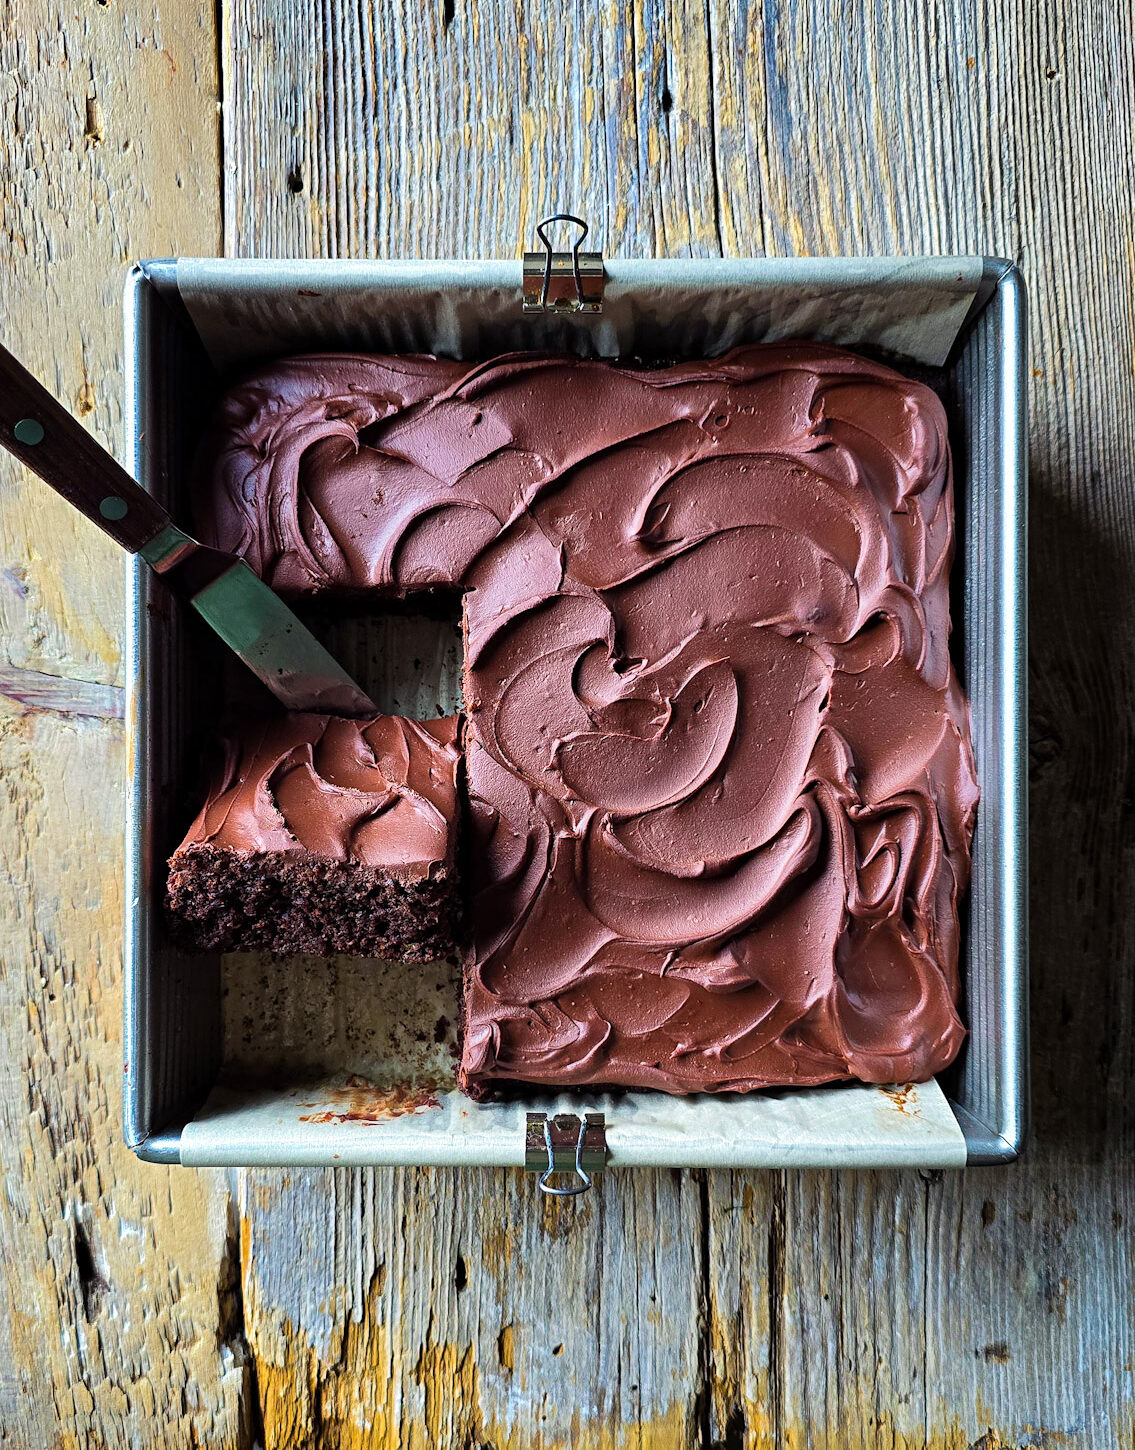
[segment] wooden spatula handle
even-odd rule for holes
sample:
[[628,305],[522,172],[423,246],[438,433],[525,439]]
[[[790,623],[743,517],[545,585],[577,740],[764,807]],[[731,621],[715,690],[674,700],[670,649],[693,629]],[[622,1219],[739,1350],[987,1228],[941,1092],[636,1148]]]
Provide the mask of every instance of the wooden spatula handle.
[[0,349],[0,444],[130,552],[137,552],[170,523],[168,515],[88,432],[1,344]]

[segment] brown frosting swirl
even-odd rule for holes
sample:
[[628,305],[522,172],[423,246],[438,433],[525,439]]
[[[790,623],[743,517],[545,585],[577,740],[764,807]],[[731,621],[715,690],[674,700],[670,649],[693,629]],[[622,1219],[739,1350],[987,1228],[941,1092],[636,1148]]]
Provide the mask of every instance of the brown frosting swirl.
[[351,720],[299,713],[251,722],[223,739],[224,767],[214,776],[207,799],[178,850],[205,844],[246,854],[308,852],[330,860],[358,862],[406,880],[421,880],[450,865],[453,853],[459,720],[455,717],[419,722],[381,715],[369,720]]
[[954,514],[945,418],[935,394],[889,369],[835,349],[790,344],[742,348],[720,359],[653,370],[525,354],[473,365],[422,358],[308,357],[276,365],[229,393],[203,529],[212,543],[238,551],[282,593],[408,592],[438,586],[464,590],[473,942],[467,971],[463,1079],[473,1091],[493,1080],[656,1087],[683,1093],[855,1077],[874,1082],[927,1078],[959,1050],[957,897],[966,885],[977,792],[965,700],[950,663],[948,588]]

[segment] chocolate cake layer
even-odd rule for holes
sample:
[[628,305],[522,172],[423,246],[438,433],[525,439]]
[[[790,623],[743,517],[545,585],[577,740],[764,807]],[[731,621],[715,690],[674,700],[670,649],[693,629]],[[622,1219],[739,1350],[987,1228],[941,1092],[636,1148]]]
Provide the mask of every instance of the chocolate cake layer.
[[406,593],[442,585],[464,590],[473,934],[466,989],[463,1079],[474,1092],[495,1080],[658,1087],[679,1093],[856,1078],[879,1082],[923,1079],[948,1064],[965,1036],[958,1014],[958,893],[965,888],[977,795],[966,708],[948,653],[953,507],[944,413],[934,393],[888,369],[835,349],[793,344],[740,349],[718,360],[652,370],[524,354],[474,366],[423,358],[306,357],[272,367],[230,393],[224,405],[221,449],[201,528],[287,594]]
[[295,714],[252,722],[224,742],[224,762],[213,781],[205,804],[170,862],[167,900],[181,934],[203,949],[271,949],[279,952],[346,953],[431,961],[455,949],[458,721],[455,717],[421,723],[383,716],[364,721]]

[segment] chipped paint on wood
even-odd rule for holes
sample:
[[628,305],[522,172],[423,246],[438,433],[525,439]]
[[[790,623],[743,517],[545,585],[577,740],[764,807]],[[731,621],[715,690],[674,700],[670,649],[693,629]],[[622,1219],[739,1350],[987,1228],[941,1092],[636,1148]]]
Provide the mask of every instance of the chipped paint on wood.
[[[219,7],[225,103],[224,240],[234,255],[515,255],[545,211],[581,208],[608,254],[659,255],[987,250],[1021,259],[1033,293],[1032,328],[1033,617],[1034,1029],[1037,1141],[1022,1167],[947,1177],[893,1174],[607,1174],[585,1204],[547,1205],[518,1174],[433,1172],[240,1174],[238,1227],[221,1176],[140,1168],[119,1145],[122,726],[119,721],[121,564],[110,545],[33,480],[0,459],[0,873],[4,1074],[0,1079],[0,1249],[27,1270],[0,1290],[0,1415],[14,1445],[127,1443],[244,1446],[637,1447],[998,1450],[1135,1444],[1133,1121],[1131,740],[1134,413],[1130,300],[1135,178],[1133,37],[1104,4],[874,4],[846,25],[815,6],[685,1],[563,8],[537,3],[326,4],[314,46],[309,9],[289,0],[227,0]],[[10,338],[102,438],[116,441],[121,419],[119,289],[130,256],[215,250],[219,228],[214,6],[198,0],[61,7],[11,0],[0,24],[0,111],[6,136],[0,312]]]
[[566,1406],[563,1429],[548,1435],[534,1426],[548,1417],[547,1401],[538,1397],[530,1414],[501,1421],[486,1416],[486,1405],[493,1402],[484,1395],[473,1342],[459,1344],[438,1339],[422,1347],[412,1365],[410,1395],[400,1395],[387,1343],[376,1343],[366,1327],[382,1316],[367,1314],[360,1323],[348,1325],[342,1348],[342,1364],[356,1367],[356,1373],[329,1374],[295,1327],[286,1321],[276,1326],[273,1360],[256,1360],[265,1443],[323,1450],[433,1450],[439,1446],[492,1446],[494,1450],[528,1450],[538,1433],[540,1445],[547,1450],[669,1450],[697,1443],[696,1405],[674,1405],[668,1412],[621,1425],[588,1415],[585,1405]]
[[[1135,402],[1127,371],[1095,369],[1092,446],[1071,442],[1085,421],[1066,381],[1091,375],[1083,336],[1103,355],[1127,358],[1128,216],[1119,245],[1105,237],[1110,195],[1130,191],[1131,146],[1084,152],[1081,137],[1110,124],[1090,38],[1099,37],[1108,86],[1135,113],[1130,31],[1112,27],[1105,7],[926,5],[869,6],[856,24],[837,23],[817,7],[727,3],[582,7],[471,5],[367,5],[331,20],[326,64],[306,45],[296,6],[235,0],[233,29],[263,37],[263,84],[230,93],[226,230],[231,251],[305,255],[515,255],[541,213],[579,208],[610,255],[985,251],[1023,258],[1036,299],[1033,350],[1052,382],[1033,397],[1033,452],[1043,460],[1043,502],[1093,520],[1083,541],[1131,564],[1129,470]],[[394,1223],[414,1248],[366,1313],[399,1319],[401,1351],[380,1368],[396,1378],[409,1420],[424,1414],[415,1365],[477,1397],[449,1426],[510,1435],[519,1394],[526,1395],[531,1445],[555,1445],[574,1433],[637,1445],[635,1419],[663,1416],[675,1445],[950,1446],[1121,1436],[1131,1385],[1132,1176],[1108,1136],[1091,1136],[1099,1172],[1077,1164],[1074,1132],[1014,1170],[945,1178],[892,1174],[712,1175],[684,1180],[665,1230],[688,1250],[664,1276],[687,1310],[643,1300],[639,1283],[661,1229],[634,1211],[632,1197],[656,1202],[665,1174],[606,1175],[598,1199],[574,1220],[535,1203],[521,1180],[479,1193],[480,1176],[431,1173],[425,1201],[409,1175],[312,1176],[308,1192],[328,1204],[350,1262],[386,1256]],[[1045,758],[1057,757],[1074,730],[1072,696],[1115,678],[1106,653],[1067,654],[1098,633],[1075,598],[1077,558],[1064,552],[1063,527],[1042,517],[1038,536],[1049,577],[1061,581],[1039,663],[1045,703],[1062,725]],[[1052,821],[1078,820],[1071,875],[1063,826],[1041,871],[1056,950],[1042,942],[1037,974],[1054,1022],[1064,978],[1093,933],[1074,893],[1099,857],[1088,819],[1056,787]],[[289,1193],[288,1208],[257,1207],[252,1254],[260,1306],[288,1304],[298,1336],[325,1336],[324,1309],[303,1318],[287,1276],[291,1240],[276,1227],[298,1212]],[[1071,1061],[1050,1036],[1040,1083],[1054,1105],[1072,1064],[1122,1138],[1133,1120],[1119,1102],[1120,1065],[1103,1087],[1086,1004]],[[1135,944],[1117,925],[1073,996],[1104,980],[1114,1004]],[[1080,1224],[1054,1229],[1040,1207],[1050,1186],[1075,1182],[1095,1205]],[[1101,1384],[1045,1367],[1078,1363],[1087,1332]],[[1119,741],[1104,739],[1112,796],[1127,774]],[[437,1258],[439,1237],[466,1266],[459,1292]],[[1119,1062],[1131,1065],[1131,1018],[1113,1014]],[[1036,1202],[1031,1221],[1003,1210],[986,1225],[981,1204]],[[1112,811],[1109,861],[1135,862]],[[652,1368],[651,1395],[632,1405],[633,1365]],[[299,163],[311,196],[288,193],[288,168]],[[321,1385],[345,1373],[317,1349]],[[334,1274],[310,1265],[325,1306]],[[508,1327],[514,1369],[504,1371],[499,1341]],[[1108,920],[1129,922],[1115,886]],[[1131,644],[1131,611],[1122,609],[1119,638]],[[1071,125],[1070,96],[1090,122]]]
[[[244,1302],[269,1444],[305,1443],[397,1445],[620,1445],[644,1423],[654,1423],[657,1444],[690,1444],[698,1421],[696,1332],[701,1284],[699,1237],[681,1230],[697,1223],[698,1184],[670,1174],[650,1175],[646,1187],[629,1175],[606,1175],[601,1197],[585,1204],[537,1204],[531,1179],[506,1171],[328,1171],[287,1175],[285,1184],[261,1173],[242,1175],[242,1210],[245,1216]],[[650,1323],[653,1347],[643,1355],[638,1330]],[[286,1254],[302,1243],[303,1275]],[[664,1437],[675,1425],[689,1429],[668,1442]]]
[[[121,1093],[124,741],[121,679],[123,558],[100,533],[5,455],[0,458],[0,1054],[0,1254],[7,1269],[0,1290],[0,1439],[16,1447],[195,1444],[235,1447],[250,1444],[250,1385],[238,1306],[237,1249],[229,1230],[224,1183],[218,1175],[179,1174],[138,1164],[122,1142]],[[0,316],[3,339],[112,448],[120,445],[122,382],[121,288],[130,256],[216,249],[219,235],[213,5],[183,1],[155,10],[124,0],[105,6],[8,1],[0,13],[0,115],[5,145],[0,177]],[[181,63],[177,75],[136,45],[153,36]]]

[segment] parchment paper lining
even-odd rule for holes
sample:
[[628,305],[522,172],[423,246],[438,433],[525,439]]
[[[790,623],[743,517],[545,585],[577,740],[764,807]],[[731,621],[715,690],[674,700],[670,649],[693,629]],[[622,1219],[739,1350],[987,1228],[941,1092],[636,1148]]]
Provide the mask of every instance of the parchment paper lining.
[[478,358],[513,350],[565,350],[587,356],[711,357],[743,342],[802,338],[874,348],[927,365],[944,363],[976,296],[982,273],[981,257],[927,258],[662,261],[608,260],[604,312],[597,316],[541,316],[521,313],[519,261],[331,261],[327,262],[179,260],[176,273],[179,290],[210,357],[223,372],[238,370],[264,358],[330,348],[385,352],[432,352],[460,358]]
[[[311,963],[273,962],[283,1013],[266,1012],[258,964],[228,960],[225,1017],[227,1075],[182,1134],[181,1161],[195,1165],[348,1164],[522,1164],[524,1111],[607,1111],[612,1166],[964,1166],[966,1143],[937,1081],[896,1091],[862,1084],[742,1096],[678,1098],[660,1094],[534,1096],[530,1102],[480,1105],[468,1101],[425,1063],[410,1034],[392,1030],[407,1006],[388,991],[371,990],[365,963],[313,971]],[[925,365],[944,363],[978,293],[983,259],[969,257],[704,261],[608,261],[604,312],[598,318],[525,316],[520,310],[520,262],[326,262],[178,260],[176,274],[180,293],[214,365],[228,376],[266,358],[322,350],[421,352],[472,358],[513,350],[565,350],[593,356],[711,357],[743,342],[800,337],[880,350]],[[440,972],[434,985],[419,984],[413,998],[424,1028],[454,1017],[457,976]],[[406,702],[424,685],[407,656],[405,680],[389,655],[384,667],[389,687]],[[410,1098],[392,1114],[344,1113],[344,1098],[378,1105],[393,1085]],[[245,1051],[236,1046],[238,1027],[253,1021]],[[456,682],[439,679],[433,687],[455,699]]]

